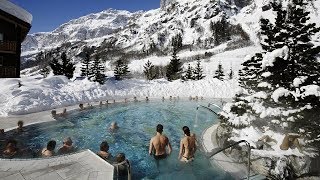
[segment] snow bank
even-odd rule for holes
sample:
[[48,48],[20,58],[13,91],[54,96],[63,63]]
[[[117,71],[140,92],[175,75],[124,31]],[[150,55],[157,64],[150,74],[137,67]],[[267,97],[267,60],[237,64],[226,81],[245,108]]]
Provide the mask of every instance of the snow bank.
[[[57,107],[72,105],[82,102],[89,102],[109,99],[128,98],[136,96],[139,97],[160,97],[178,96],[182,97],[199,96],[217,98],[228,98],[232,97],[237,86],[236,80],[228,81],[222,81],[209,77],[199,81],[190,81],[184,82],[177,80],[172,82],[162,79],[151,81],[136,79],[131,79],[120,81],[116,81],[112,79],[108,79],[105,84],[101,86],[97,83],[91,82],[85,79],[83,80],[70,81],[63,76],[54,76],[43,79],[42,78],[33,76],[20,79],[0,79],[0,84],[5,85],[0,87],[1,94],[0,97],[0,116],[6,116],[10,114],[20,114],[48,110]],[[22,87],[18,86],[18,81],[21,81]]]

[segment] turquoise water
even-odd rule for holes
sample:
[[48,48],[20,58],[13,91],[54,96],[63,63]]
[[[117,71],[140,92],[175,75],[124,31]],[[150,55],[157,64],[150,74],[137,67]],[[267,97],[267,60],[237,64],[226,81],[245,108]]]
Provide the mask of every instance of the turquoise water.
[[[205,109],[201,108],[197,111],[196,108],[199,105],[207,105],[208,103],[204,101],[169,101],[159,102],[145,102],[116,104],[94,109],[71,114],[66,119],[62,119],[57,122],[43,123],[27,127],[26,132],[18,138],[23,139],[27,146],[35,150],[45,147],[47,142],[52,139],[57,140],[57,147],[62,146],[62,140],[66,137],[71,137],[78,150],[87,149],[97,152],[101,142],[106,140],[109,144],[110,148],[109,152],[113,155],[122,152],[126,154],[126,158],[130,160],[133,172],[133,179],[230,179],[230,177],[217,168],[212,166],[209,161],[200,150],[196,154],[195,161],[187,164],[183,163],[178,160],[179,143],[183,135],[181,128],[186,125],[200,138],[202,131],[213,124],[217,120],[217,116]],[[168,136],[174,151],[167,159],[161,161],[158,168],[156,162],[152,157],[148,155],[148,149],[150,138],[155,135],[155,128],[158,123],[163,124],[164,128],[164,134]],[[120,128],[117,132],[112,133],[108,129],[112,121],[116,121]],[[217,111],[214,107],[210,107]]]

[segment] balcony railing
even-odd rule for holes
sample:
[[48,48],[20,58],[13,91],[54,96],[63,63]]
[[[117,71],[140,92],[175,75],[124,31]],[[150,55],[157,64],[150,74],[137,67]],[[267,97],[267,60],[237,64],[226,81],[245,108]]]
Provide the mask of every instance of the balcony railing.
[[16,42],[14,41],[0,41],[0,51],[5,52],[16,52]]

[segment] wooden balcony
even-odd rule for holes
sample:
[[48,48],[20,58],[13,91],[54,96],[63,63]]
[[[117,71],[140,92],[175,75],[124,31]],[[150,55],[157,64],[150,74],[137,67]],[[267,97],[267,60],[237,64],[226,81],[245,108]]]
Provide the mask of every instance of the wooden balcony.
[[0,52],[9,53],[15,53],[16,51],[16,47],[17,43],[14,41],[0,41]]

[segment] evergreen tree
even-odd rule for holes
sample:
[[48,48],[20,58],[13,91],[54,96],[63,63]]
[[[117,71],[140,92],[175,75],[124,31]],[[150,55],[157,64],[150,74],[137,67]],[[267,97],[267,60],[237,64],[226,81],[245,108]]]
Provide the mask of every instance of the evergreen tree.
[[98,82],[100,84],[104,84],[105,80],[104,70],[104,66],[102,65],[98,55],[96,55],[93,64],[92,63],[90,70],[91,68],[91,74],[89,78],[91,80],[95,82]]
[[177,50],[178,52],[182,47],[182,36],[180,33],[178,34],[172,38],[171,43],[173,44],[171,44],[173,48]]
[[[285,10],[280,3],[272,3],[273,10],[277,12],[276,22],[273,25],[269,20],[261,19],[261,41],[263,52],[257,54],[243,63],[243,68],[239,73],[239,83],[242,88],[242,93],[237,94],[235,98],[229,115],[225,115],[222,119],[231,123],[235,117],[248,120],[247,125],[267,126],[278,132],[281,128],[281,133],[287,132],[291,132],[308,134],[309,142],[314,146],[320,146],[320,123],[319,119],[320,99],[316,94],[310,93],[306,93],[310,87],[320,87],[320,64],[316,57],[320,52],[320,46],[315,46],[312,42],[312,36],[320,30],[314,23],[310,23],[307,8],[308,0],[292,0]],[[281,125],[274,125],[272,120],[278,120]],[[258,106],[260,111],[252,110]]]
[[81,72],[81,76],[83,77],[87,77],[87,78],[92,75],[92,73],[90,69],[91,64],[90,55],[88,51],[87,51],[83,53],[85,54],[85,56],[82,62]]
[[53,71],[53,74],[56,75],[64,75],[63,71],[62,66],[57,58],[53,57],[50,63],[50,66]]
[[203,70],[201,66],[201,62],[199,58],[197,60],[196,68],[195,66],[194,73],[194,79],[196,80],[200,80],[204,78],[205,76],[203,74]]
[[126,76],[127,76],[130,71],[128,69],[128,65],[124,60],[120,59],[116,61],[116,65],[114,71],[114,75],[116,80],[121,80]]
[[154,73],[155,71],[154,65],[148,60],[146,64],[144,66],[144,71],[143,71],[145,76],[147,80],[153,80],[155,77]]
[[62,67],[63,73],[68,79],[70,79],[74,76],[73,75],[75,68],[74,64],[70,62],[70,59],[68,59],[66,54],[64,51],[61,56],[62,63]]
[[223,68],[221,62],[219,62],[218,67],[218,68],[215,72],[214,78],[216,78],[220,80],[223,80],[225,75],[224,74]]
[[75,69],[75,68],[74,64],[70,62],[70,59],[68,59],[65,52],[63,52],[60,57],[60,62],[57,58],[53,58],[51,62],[50,61],[50,66],[53,71],[54,75],[63,75],[70,79],[73,77],[73,73]]
[[210,24],[210,28],[213,34],[214,38],[214,44],[216,45],[220,45],[220,44],[229,40],[230,40],[230,36],[229,32],[230,26],[226,19],[225,15],[223,16],[222,16],[221,20],[214,23],[211,22]]
[[40,74],[45,78],[49,75],[50,71],[50,70],[48,66],[43,67],[40,71]]
[[175,80],[180,78],[181,76],[182,69],[182,65],[179,58],[177,56],[177,49],[174,48],[173,51],[172,58],[168,66],[167,65],[167,69],[166,76],[169,81]]
[[184,79],[189,80],[194,80],[194,76],[193,71],[194,71],[190,64],[188,64],[188,67],[186,73],[184,77]]
[[233,79],[234,73],[232,67],[231,67],[228,75],[230,80]]

